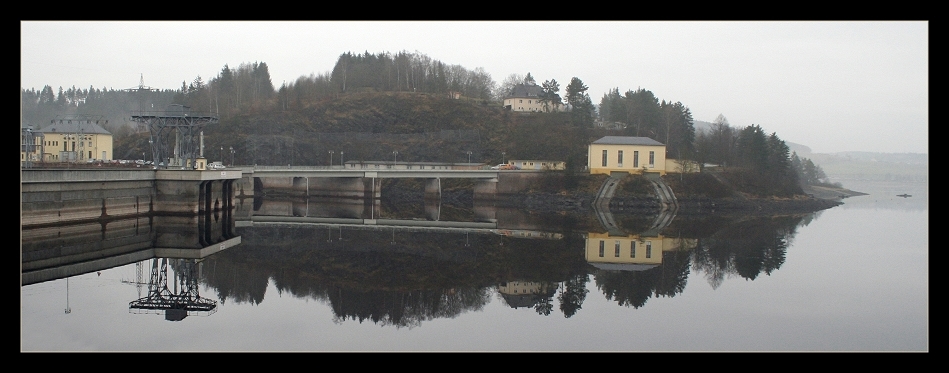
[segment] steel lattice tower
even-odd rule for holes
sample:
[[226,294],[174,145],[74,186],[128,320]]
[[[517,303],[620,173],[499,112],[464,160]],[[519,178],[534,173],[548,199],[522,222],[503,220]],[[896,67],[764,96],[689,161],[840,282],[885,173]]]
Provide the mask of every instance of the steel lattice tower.
[[[208,124],[217,123],[219,118],[211,113],[190,113],[190,107],[174,104],[165,111],[157,112],[140,111],[131,115],[131,120],[145,124],[150,133],[149,142],[153,158],[158,168],[169,168],[192,169],[196,164],[196,160],[199,156],[203,156],[201,146],[201,136],[204,126]],[[164,163],[163,167],[158,165]]]

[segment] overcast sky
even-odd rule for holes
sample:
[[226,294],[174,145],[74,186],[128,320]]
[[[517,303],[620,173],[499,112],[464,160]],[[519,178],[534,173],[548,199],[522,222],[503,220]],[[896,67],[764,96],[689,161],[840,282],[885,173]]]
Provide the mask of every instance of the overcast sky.
[[925,21],[768,21],[764,22],[736,21],[543,22],[537,21],[471,22],[396,22],[286,21],[272,22],[228,21],[189,22],[179,21],[21,21],[21,88],[63,87],[125,89],[139,86],[141,78],[148,88],[177,89],[199,76],[205,81],[217,76],[226,63],[233,69],[243,63],[266,62],[275,87],[303,76],[330,72],[341,52],[419,52],[446,64],[485,69],[498,84],[511,74],[531,74],[539,82],[555,78],[564,89],[573,76],[580,78],[589,88],[588,92],[595,105],[613,87],[623,92],[642,88],[652,91],[659,100],[683,102],[697,120],[711,122],[723,114],[732,126],[742,128],[753,123],[789,142],[808,146],[815,152],[863,151],[928,153],[929,23]]

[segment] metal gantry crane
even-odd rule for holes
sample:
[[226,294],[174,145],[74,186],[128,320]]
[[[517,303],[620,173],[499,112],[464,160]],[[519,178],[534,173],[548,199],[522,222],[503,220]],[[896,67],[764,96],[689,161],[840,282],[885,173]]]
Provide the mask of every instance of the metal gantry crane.
[[196,167],[196,161],[198,157],[203,157],[203,129],[205,125],[219,122],[218,116],[207,113],[191,113],[190,107],[178,104],[172,104],[164,111],[142,111],[131,114],[131,120],[145,124],[149,132],[149,143],[156,168],[191,169]]

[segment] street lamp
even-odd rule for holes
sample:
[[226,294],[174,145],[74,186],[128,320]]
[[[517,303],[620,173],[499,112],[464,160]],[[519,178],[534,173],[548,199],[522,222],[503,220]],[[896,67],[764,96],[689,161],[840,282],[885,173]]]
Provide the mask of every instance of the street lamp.
[[507,162],[504,161],[506,160],[505,159],[506,152],[501,152],[502,156],[502,164]]
[[470,158],[472,153],[471,151],[467,151],[468,159],[468,163],[471,163],[471,159]]
[[340,154],[340,158],[341,166],[344,166],[344,158],[343,160],[344,155],[344,151],[341,151]]
[[230,165],[232,168],[234,161],[234,156],[235,152],[233,147],[231,146],[229,147],[231,155],[231,160]]
[[329,150],[328,152],[330,155],[330,161],[329,165],[332,167],[332,159],[334,152],[333,150]]
[[392,153],[394,156],[394,164],[398,163],[397,162],[397,155],[400,153],[397,151],[393,151]]
[[224,158],[224,153],[223,146],[220,147],[221,153],[221,161],[223,164]]

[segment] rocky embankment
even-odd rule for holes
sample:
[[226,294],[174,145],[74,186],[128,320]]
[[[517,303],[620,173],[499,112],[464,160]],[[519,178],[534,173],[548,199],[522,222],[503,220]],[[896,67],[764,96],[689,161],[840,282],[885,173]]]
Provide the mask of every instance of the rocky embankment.
[[[776,215],[819,211],[841,205],[844,198],[866,194],[841,188],[810,186],[803,189],[807,195],[800,195],[788,198],[773,197],[765,198],[748,197],[733,190],[727,193],[730,196],[716,198],[683,196],[677,195],[677,215],[696,215],[707,214],[728,215],[733,214],[752,215]],[[594,211],[594,203],[599,181],[593,181],[590,185],[572,193],[566,192],[555,193],[535,191],[496,195],[492,202],[495,206],[521,209],[526,211],[542,213],[566,212],[571,213],[588,213]],[[606,204],[612,213],[655,213],[664,208],[658,197],[651,194],[638,194],[632,195],[620,193],[611,198]],[[445,190],[442,195],[442,205],[471,206],[473,202],[470,190]],[[394,188],[384,193],[391,201],[399,203],[419,203],[423,195],[417,191],[409,191]]]
[[[677,198],[677,215],[721,214],[759,214],[774,215],[820,211],[840,205],[843,198],[866,194],[842,188],[818,187],[809,187],[804,189],[806,194],[789,198],[760,198],[746,197],[736,193],[735,196],[722,198]],[[495,204],[499,206],[520,208],[536,212],[589,212],[593,210],[593,205],[596,195],[592,193],[576,193],[572,194],[556,193],[530,193],[517,195],[499,196]],[[615,196],[608,201],[609,210],[614,213],[630,213],[658,211],[663,208],[659,198],[654,196]]]

